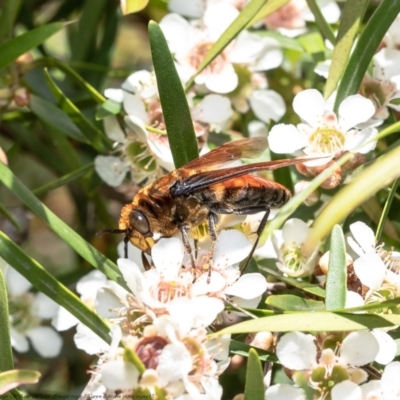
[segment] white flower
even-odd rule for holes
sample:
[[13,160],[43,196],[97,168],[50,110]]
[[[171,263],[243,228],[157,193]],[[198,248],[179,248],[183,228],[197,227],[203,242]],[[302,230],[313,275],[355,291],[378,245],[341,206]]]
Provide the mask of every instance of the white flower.
[[[264,22],[269,29],[275,29],[284,35],[291,37],[299,35],[306,32],[306,21],[314,21],[314,17],[309,8],[305,0],[292,0],[288,3],[281,7],[276,11],[265,18]],[[339,20],[340,14],[340,9],[334,0],[318,0],[317,3],[325,19],[329,23],[335,23]]]
[[[315,338],[311,335],[298,332],[294,332],[288,333],[282,336],[277,345],[276,354],[283,366],[293,371],[298,371],[293,374],[294,381],[305,379],[305,378],[310,386],[321,393],[326,393],[336,383],[335,378],[339,379],[338,384],[347,375],[348,379],[358,384],[366,381],[368,376],[364,370],[358,367],[363,366],[374,361],[379,351],[379,344],[375,337],[372,333],[363,331],[349,333],[341,342],[341,345],[334,350],[328,347],[318,351]],[[332,341],[337,338],[331,338]],[[326,384],[329,379],[329,385]]]
[[396,298],[400,293],[400,278],[399,273],[400,257],[400,253],[395,251],[386,251],[382,245],[377,245],[372,229],[362,222],[357,222],[350,225],[350,230],[354,238],[348,236],[348,242],[355,253],[359,256],[354,262],[354,270],[361,283],[369,288],[365,296],[366,300],[371,301],[382,300],[382,296],[378,293],[380,289],[389,290]]
[[306,400],[306,398],[304,390],[287,384],[276,384],[269,387],[265,392],[265,400]]
[[11,343],[15,350],[19,352],[24,353],[29,350],[29,339],[33,347],[40,356],[47,358],[56,357],[60,352],[63,344],[61,336],[54,329],[49,326],[41,326],[42,320],[51,320],[57,312],[58,306],[55,302],[41,292],[35,294],[28,291],[32,286],[30,282],[15,270],[11,267],[7,267],[5,275],[9,297],[10,323]]
[[[338,118],[330,109],[330,104],[325,101],[320,93],[314,89],[309,89],[301,92],[294,97],[293,108],[304,122],[296,126],[283,124],[275,125],[271,130],[268,138],[271,150],[277,153],[292,153],[302,149],[305,154],[315,157],[325,157],[320,160],[306,162],[305,165],[310,166],[324,165],[334,158],[338,157],[345,151],[352,151],[357,148],[358,152],[364,154],[374,149],[377,141],[366,142],[373,138],[377,132],[375,128],[369,127],[362,129],[357,129],[357,125],[367,121],[375,114],[375,107],[371,101],[359,95],[348,96],[339,106]],[[363,143],[367,143],[362,148],[358,149]]]
[[386,32],[385,36],[383,40],[383,47],[386,47],[390,49],[399,49],[400,47],[400,14],[397,16],[387,32]]
[[287,221],[281,230],[275,231],[272,236],[272,243],[278,258],[277,267],[284,273],[291,277],[302,277],[311,275],[318,262],[318,246],[310,253],[306,252],[303,245],[306,239],[309,234],[310,230],[306,223],[299,219],[294,218]]
[[363,394],[363,399],[375,399],[390,400],[399,398],[400,394],[400,380],[398,379],[400,370],[400,362],[395,361],[391,363],[386,366],[382,375],[381,380],[372,380],[360,386]]
[[398,68],[400,61],[400,51],[395,49],[384,48],[374,55],[372,76],[366,75],[364,78],[360,88],[360,93],[372,100],[376,108],[374,118],[383,120],[389,117],[388,107],[400,112],[400,106],[390,102],[400,97],[400,72]]
[[[164,33],[177,62],[177,69],[183,82],[187,82],[197,69],[210,48],[229,25],[240,14],[234,5],[227,2],[215,2],[208,5],[201,21],[194,21],[190,23],[177,14],[169,14],[161,20],[160,25]],[[208,90],[218,93],[230,93],[237,87],[239,80],[233,64],[245,65],[251,71],[262,71],[278,67],[282,63],[283,57],[279,44],[275,39],[265,37],[243,30],[236,39],[202,72],[195,79],[195,84],[204,85]]]

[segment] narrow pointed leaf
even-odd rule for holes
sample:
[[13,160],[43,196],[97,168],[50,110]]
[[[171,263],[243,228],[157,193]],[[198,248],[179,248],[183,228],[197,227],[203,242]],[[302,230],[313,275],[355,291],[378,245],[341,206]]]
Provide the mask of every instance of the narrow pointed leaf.
[[42,43],[51,36],[65,27],[66,23],[62,22],[58,22],[38,27],[0,45],[0,70],[15,61],[18,57],[41,44]]
[[66,224],[53,213],[41,202],[34,196],[31,192],[4,164],[0,163],[0,181],[30,209],[36,215],[49,225],[49,227],[90,264],[104,273],[108,278],[117,282],[122,286],[127,287],[116,265],[88,243]]
[[218,39],[213,45],[200,64],[196,72],[190,79],[186,85],[186,89],[190,88],[194,81],[195,77],[201,73],[227,46],[253,19],[265,4],[268,0],[251,0],[242,10],[238,16]]
[[354,0],[345,2],[341,16],[339,29],[336,42],[332,55],[332,60],[327,81],[325,85],[324,96],[327,100],[336,88],[345,70],[354,43],[358,34],[362,20],[370,0]]
[[83,142],[88,143],[88,141],[76,125],[66,113],[61,110],[54,104],[42,98],[35,95],[31,95],[29,107],[34,114],[42,121],[73,139]]
[[26,255],[7,235],[0,231],[0,256],[10,265],[28,280],[37,289],[65,308],[106,342],[110,342],[109,329],[104,320],[86,306],[78,297],[62,284],[58,281],[35,260]]
[[14,368],[10,334],[9,317],[8,299],[6,287],[5,280],[2,270],[0,268],[0,333],[1,331],[0,340],[0,371],[6,371],[10,370]]
[[304,298],[298,296],[292,295],[269,295],[266,300],[265,303],[270,306],[283,311],[316,311],[325,309],[324,303],[322,301],[308,300]]
[[50,57],[43,57],[30,63],[22,65],[21,68],[22,73],[26,73],[32,70],[39,68],[48,67],[48,68],[53,67],[63,72],[76,83],[97,103],[101,104],[106,101],[105,97],[100,93],[74,70],[70,66],[63,62],[54,58]]
[[0,19],[0,42],[2,42],[4,38],[11,36],[13,27],[15,22],[15,19],[20,9],[21,4],[23,0],[5,0],[2,4]]
[[178,75],[169,49],[163,33],[158,24],[152,21],[149,24],[149,33],[153,63],[156,76],[160,99],[170,146],[174,161],[175,167],[178,168],[190,161],[198,157],[198,147],[190,112],[185,93],[182,84]]
[[59,106],[72,120],[80,130],[90,144],[99,152],[104,152],[109,145],[102,131],[95,126],[75,105],[70,99],[65,96],[65,95],[55,83],[46,69],[45,68],[44,73],[46,81]]
[[272,332],[290,332],[294,331],[313,332],[366,330],[375,328],[394,327],[400,324],[400,315],[387,315],[365,314],[350,314],[318,311],[313,313],[305,312],[296,312],[288,314],[275,315],[267,317],[245,321],[221,330],[216,335],[269,331]]
[[305,244],[308,248],[312,248],[318,242],[329,235],[334,225],[339,223],[345,219],[349,214],[366,200],[374,195],[381,189],[400,176],[400,170],[398,167],[398,161],[400,157],[400,147],[397,147],[380,158],[362,172],[349,184],[344,187],[335,195],[318,216],[315,221],[309,236]]
[[[0,374],[0,396],[4,394],[21,385],[30,384],[34,384],[38,382],[41,376],[41,375],[38,371],[22,369],[17,370],[13,370],[2,372]],[[12,399],[11,395],[9,399]]]
[[49,191],[68,184],[75,181],[81,177],[87,174],[88,172],[93,171],[94,165],[95,164],[91,163],[81,167],[76,170],[69,173],[51,182],[33,190],[32,193],[38,196],[48,192]]
[[260,360],[257,353],[255,349],[251,348],[249,352],[248,363],[247,361],[246,380],[244,398],[246,400],[264,400],[264,390],[265,392],[263,381],[264,376]]
[[335,37],[332,29],[325,19],[318,5],[316,0],[306,0],[307,4],[309,7],[314,16],[317,27],[318,26],[319,30],[324,37],[333,45],[334,45],[335,41]]
[[391,24],[400,12],[400,0],[382,0],[366,25],[350,57],[350,59],[339,85],[335,103],[335,109],[337,109],[341,102],[350,95],[357,93],[359,87],[375,52],[378,48],[380,43]]
[[339,225],[335,225],[332,230],[330,244],[329,262],[326,289],[326,297],[325,302],[327,310],[343,309],[346,303],[347,283],[346,256],[346,250],[343,232]]

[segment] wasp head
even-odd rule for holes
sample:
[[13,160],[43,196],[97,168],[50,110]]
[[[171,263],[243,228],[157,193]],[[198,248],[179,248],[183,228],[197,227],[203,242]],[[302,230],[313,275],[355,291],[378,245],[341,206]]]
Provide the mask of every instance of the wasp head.
[[127,243],[129,241],[136,247],[145,252],[150,254],[152,246],[154,245],[153,235],[150,224],[145,212],[137,206],[133,204],[126,204],[121,211],[121,216],[119,222],[119,231],[125,233],[125,237],[124,241]]

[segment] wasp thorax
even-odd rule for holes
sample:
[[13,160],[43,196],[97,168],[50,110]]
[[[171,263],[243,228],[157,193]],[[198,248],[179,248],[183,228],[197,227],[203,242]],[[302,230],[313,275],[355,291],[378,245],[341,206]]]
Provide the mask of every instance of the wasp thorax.
[[136,230],[142,234],[146,234],[149,233],[150,229],[149,223],[146,217],[141,211],[135,209],[130,212],[129,217],[129,221],[132,228]]

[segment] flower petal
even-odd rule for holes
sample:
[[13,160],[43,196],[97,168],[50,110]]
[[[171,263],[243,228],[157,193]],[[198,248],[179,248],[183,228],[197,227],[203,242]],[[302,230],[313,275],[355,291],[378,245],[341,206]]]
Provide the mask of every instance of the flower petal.
[[214,255],[213,263],[215,268],[224,268],[231,265],[238,263],[247,257],[252,247],[251,242],[246,238],[244,234],[239,231],[231,229],[233,230],[224,230],[219,234],[215,250]]
[[76,291],[84,298],[95,298],[97,293],[98,289],[106,285],[107,281],[107,278],[104,273],[96,269],[90,272],[78,280],[76,287]]
[[123,99],[124,108],[126,112],[129,116],[133,116],[137,118],[138,118],[145,123],[147,123],[148,119],[148,115],[143,101],[140,97],[139,95],[135,95],[128,93],[125,92],[124,95],[124,101]]
[[239,79],[232,65],[226,62],[221,71],[217,74],[215,73],[211,74],[207,72],[201,74],[196,77],[195,82],[199,84],[204,83],[208,90],[218,93],[223,94],[232,92],[237,86],[239,82]]
[[292,218],[285,223],[282,229],[282,236],[285,246],[296,246],[300,245],[304,243],[309,233],[310,229],[306,223],[301,220],[296,218]]
[[286,110],[285,102],[280,94],[272,90],[254,90],[251,94],[249,98],[250,105],[257,118],[264,122],[269,122],[270,119],[277,121],[285,114]]
[[22,334],[15,329],[11,326],[10,328],[11,344],[14,349],[18,352],[23,353],[27,352],[29,349],[29,343],[25,335]]
[[171,383],[182,380],[189,374],[193,367],[191,355],[183,343],[179,342],[174,342],[176,343],[169,344],[164,347],[160,356],[157,371],[160,378],[160,382],[162,386]]
[[293,125],[282,124],[278,124],[273,126],[268,136],[269,149],[276,153],[281,154],[288,153],[292,153],[305,147],[308,143],[307,137],[303,134]]
[[129,288],[134,295],[138,297],[140,292],[142,292],[144,284],[143,277],[140,269],[135,263],[128,259],[122,258],[117,260],[118,266]]
[[124,179],[129,169],[129,162],[123,161],[118,157],[112,156],[96,156],[94,163],[95,169],[97,173],[100,177],[108,186],[115,187],[120,185]]
[[197,120],[211,124],[216,124],[223,125],[233,116],[233,112],[230,101],[227,97],[215,94],[211,94],[206,96],[205,96],[203,100],[199,103],[193,111],[193,117]]
[[110,347],[108,343],[107,343],[97,335],[90,329],[81,323],[77,324],[77,330],[74,336],[74,341],[77,348],[82,350],[91,355],[98,354],[108,351]]
[[41,292],[39,292],[35,297],[33,304],[33,308],[35,315],[42,319],[50,319],[54,317],[59,309],[59,305],[57,303]]
[[265,392],[265,400],[302,400],[306,399],[304,390],[300,388],[287,384],[276,384],[269,387]]
[[349,365],[356,366],[362,366],[374,361],[379,351],[379,346],[378,342],[374,336],[371,332],[361,331],[351,332],[343,341],[341,347],[340,357],[343,362]]
[[56,357],[60,353],[63,343],[61,336],[53,328],[46,326],[39,326],[30,330],[26,333],[27,337],[31,340],[33,347],[39,355],[45,358],[49,358]]
[[276,352],[280,362],[286,367],[293,370],[313,369],[316,364],[317,350],[315,343],[314,344],[315,339],[312,335],[299,332],[291,332],[282,336],[277,345]]
[[109,288],[104,287],[98,290],[95,302],[95,309],[99,315],[105,318],[117,318],[118,314],[117,310],[122,307],[122,303],[120,298]]
[[153,262],[157,270],[163,277],[167,281],[176,279],[178,273],[182,266],[184,254],[184,249],[182,241],[180,239],[172,237],[173,238],[162,238],[153,246],[152,250],[152,254]]
[[294,111],[298,114],[301,119],[312,127],[317,127],[320,122],[325,111],[326,106],[325,101],[322,95],[318,90],[314,89],[308,89],[298,93],[294,98],[293,103],[293,107]]
[[359,124],[368,121],[375,113],[375,107],[372,101],[362,96],[357,94],[348,97],[340,104],[338,112],[339,118],[339,125],[344,132],[349,130]]
[[382,330],[378,329],[373,329],[372,333],[377,340],[379,345],[379,350],[378,354],[374,360],[380,364],[386,365],[393,361],[393,360],[396,355],[397,349],[397,345],[394,339],[387,333]]
[[200,18],[203,16],[205,8],[205,4],[203,0],[193,0],[189,1],[185,0],[170,0],[168,3],[168,9],[173,13],[177,13],[185,16],[191,18]]
[[58,331],[64,331],[69,329],[78,324],[79,320],[67,310],[63,307],[59,307],[58,310],[57,314],[53,317],[51,325]]
[[[375,248],[375,236],[373,231],[368,225],[361,221],[357,221],[349,226],[349,228],[354,238],[358,243],[361,247],[364,253],[369,252]],[[353,249],[357,254],[361,255],[357,249]]]
[[259,273],[250,273],[242,275],[233,285],[226,287],[225,294],[239,297],[247,300],[252,299],[261,295],[267,290],[267,283],[263,275]]
[[125,139],[125,135],[118,122],[117,118],[114,116],[108,116],[103,119],[104,129],[106,134],[108,138],[117,142],[122,143]]
[[355,383],[349,380],[346,380],[334,385],[331,391],[331,400],[362,400],[362,391],[360,387]]
[[11,266],[6,269],[6,275],[5,273],[8,294],[11,296],[17,296],[21,295],[29,290],[33,285],[22,275]]
[[101,367],[102,383],[110,390],[115,390],[132,389],[138,386],[139,371],[137,369],[134,364],[121,360],[117,360],[108,362]]
[[378,254],[376,254],[374,250],[372,250],[354,261],[353,266],[354,266],[354,270],[357,276],[361,281],[363,285],[367,286],[370,290],[370,292],[380,288],[385,277],[386,268],[383,262]]

